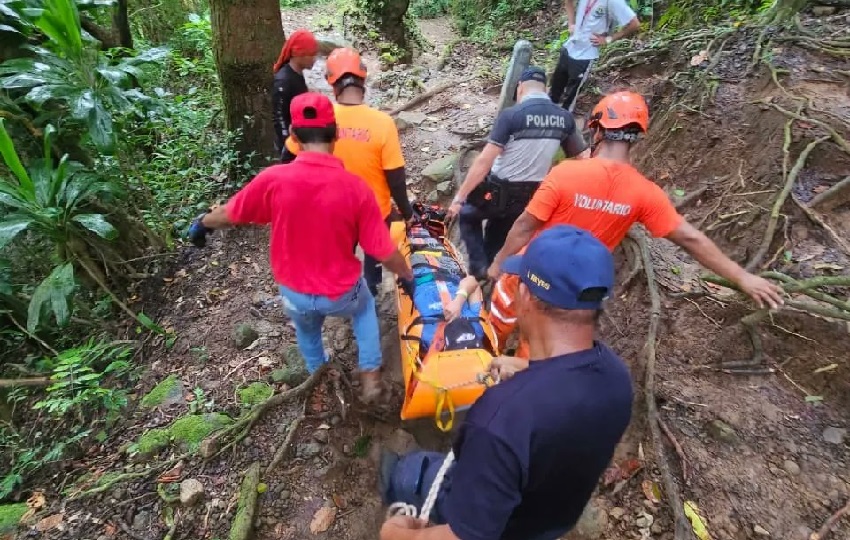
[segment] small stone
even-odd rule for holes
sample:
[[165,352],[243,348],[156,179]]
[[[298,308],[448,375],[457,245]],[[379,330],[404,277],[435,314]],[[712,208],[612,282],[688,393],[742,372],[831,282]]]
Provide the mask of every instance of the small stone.
[[658,523],[657,522],[652,525],[650,529],[653,534],[656,535],[660,535],[663,531],[664,533],[664,528]]
[[602,538],[608,526],[608,514],[601,508],[599,504],[592,500],[588,504],[585,508],[575,528],[576,532],[588,540],[596,540]]
[[426,201],[431,204],[436,203],[438,203],[440,199],[440,196],[437,190],[432,190],[434,191],[429,192],[426,197]]
[[328,472],[328,468],[324,468],[314,469],[313,474],[314,478],[319,479],[323,478],[327,473]]
[[111,495],[114,499],[119,501],[123,499],[126,494],[126,490],[120,487],[113,490]]
[[284,500],[288,499],[290,496],[290,491],[286,490],[281,490],[278,495],[279,499]]
[[252,299],[252,304],[257,307],[261,307],[274,298],[272,295],[264,291],[258,291],[253,294]]
[[210,502],[210,507],[214,509],[218,509],[223,508],[226,506],[224,501],[222,499],[218,498],[213,498]]
[[763,536],[770,536],[770,534],[767,530],[762,527],[758,525],[754,525],[753,530],[756,535]]
[[654,523],[654,519],[651,515],[646,513],[642,513],[635,521],[636,526],[640,528],[648,528]]
[[447,180],[437,184],[436,189],[438,193],[444,195],[448,195],[452,193],[453,189],[452,180]]
[[837,9],[835,6],[823,6],[819,5],[812,8],[812,12],[814,16],[821,17],[831,15],[835,13]]
[[814,531],[808,527],[800,525],[797,530],[799,534],[795,540],[809,540],[811,535]]
[[204,488],[202,483],[196,479],[186,479],[180,483],[180,502],[185,506],[192,506],[198,503],[202,498],[204,494]]
[[240,323],[234,327],[231,335],[234,345],[239,349],[244,349],[251,345],[256,340],[259,338],[259,334],[250,324],[244,323]]
[[317,443],[310,442],[312,443],[302,443],[297,446],[297,455],[305,459],[309,459],[316,456],[321,453],[322,449],[320,445]]
[[342,419],[340,415],[335,415],[331,417],[330,422],[331,426],[336,426],[342,423]]
[[246,437],[242,440],[242,444],[247,447],[249,447],[251,446],[253,442],[251,438],[252,437]]
[[614,507],[609,511],[609,515],[613,518],[617,520],[621,519],[625,513],[625,509],[624,509],[620,507]]
[[319,429],[313,433],[313,439],[318,442],[322,444],[328,443],[329,438],[329,434],[327,429]]
[[800,468],[798,464],[791,460],[784,460],[783,467],[788,474],[795,476],[800,473]]
[[149,528],[151,523],[151,513],[145,510],[141,510],[143,511],[138,512],[133,519],[132,526],[133,530],[144,530]]
[[707,424],[706,428],[709,435],[719,441],[727,443],[732,443],[737,442],[738,438],[733,428],[721,420],[713,420]]
[[343,453],[347,455],[349,455],[351,452],[351,446],[348,444],[344,444],[343,447]]
[[423,123],[427,119],[427,115],[421,112],[402,111],[398,114],[397,118],[402,120],[410,125],[419,125]]
[[847,434],[847,429],[834,427],[827,427],[823,432],[823,436],[826,442],[834,444],[842,444]]
[[450,179],[453,173],[455,163],[458,158],[458,154],[450,154],[435,161],[430,164],[422,171],[421,176],[425,179],[435,183],[443,182]]

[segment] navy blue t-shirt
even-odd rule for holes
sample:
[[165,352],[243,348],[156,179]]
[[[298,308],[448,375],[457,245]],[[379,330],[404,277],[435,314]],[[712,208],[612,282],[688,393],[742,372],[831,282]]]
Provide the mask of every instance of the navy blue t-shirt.
[[444,506],[445,517],[453,533],[462,540],[503,540],[556,539],[575,525],[606,467],[630,420],[633,394],[630,375],[623,361],[605,345],[596,343],[592,349],[530,363],[529,368],[489,390],[471,407],[454,445],[456,460]]

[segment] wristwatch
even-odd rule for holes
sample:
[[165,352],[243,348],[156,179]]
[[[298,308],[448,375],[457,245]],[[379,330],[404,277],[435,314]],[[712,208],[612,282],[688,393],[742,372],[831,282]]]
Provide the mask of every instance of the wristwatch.
[[605,40],[606,44],[610,44],[609,45],[613,42],[613,37],[611,36],[606,36]]

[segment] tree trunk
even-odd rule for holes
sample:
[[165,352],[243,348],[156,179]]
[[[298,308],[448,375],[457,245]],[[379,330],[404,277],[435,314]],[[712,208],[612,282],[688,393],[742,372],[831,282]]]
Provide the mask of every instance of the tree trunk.
[[408,30],[404,18],[409,6],[410,0],[386,0],[379,2],[383,6],[379,13],[381,29],[387,40],[396,45],[404,51],[405,61],[409,60],[412,55],[410,49]]
[[765,24],[782,24],[791,20],[794,16],[805,8],[808,4],[810,0],[774,0],[773,4],[764,13],[761,21]]
[[128,10],[128,0],[118,0],[114,8],[112,19],[113,28],[118,38],[119,45],[124,48],[133,49],[133,41],[129,23]]
[[274,154],[274,133],[270,92],[273,74],[272,70],[285,38],[282,28],[279,0],[210,0],[211,22],[214,40],[214,49],[225,109],[227,128],[231,130],[241,129],[242,133],[237,149],[245,155],[256,151],[259,157],[253,161],[258,165]]

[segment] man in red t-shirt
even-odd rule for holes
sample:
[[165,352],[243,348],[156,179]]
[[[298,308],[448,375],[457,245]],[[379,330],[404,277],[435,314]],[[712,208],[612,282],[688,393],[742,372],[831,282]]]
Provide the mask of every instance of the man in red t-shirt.
[[291,105],[292,135],[302,150],[290,165],[277,165],[264,169],[226,204],[200,217],[191,226],[189,236],[196,245],[203,246],[207,233],[212,229],[244,224],[271,224],[270,259],[273,275],[280,288],[285,310],[295,324],[298,344],[309,372],[313,373],[328,360],[322,341],[322,325],[326,316],[352,318],[354,334],[358,345],[363,398],[369,402],[380,394],[381,354],[379,328],[374,299],[362,277],[361,264],[355,255],[356,244],[406,282],[412,279],[412,270],[393,244],[372,192],[362,179],[346,171],[341,161],[332,155],[337,130],[333,108],[329,99],[321,94],[305,93],[294,98]]
[[[536,234],[555,225],[564,224],[576,226],[588,231],[613,251],[626,235],[634,223],[641,223],[655,237],[663,237],[679,245],[706,268],[735,283],[761,307],[776,308],[782,304],[782,289],[761,277],[748,272],[728,257],[705,235],[686,221],[677,211],[661,187],[646,178],[631,165],[630,148],[640,134],[646,131],[649,121],[648,109],[643,97],[631,92],[618,92],[605,97],[595,108],[589,122],[597,147],[591,160],[566,160],[551,170],[509,233],[504,246],[496,256],[488,272],[489,277],[496,280],[491,307],[491,320],[502,343],[517,325],[514,301],[519,281],[515,276],[501,276],[501,264],[507,258],[521,251]],[[518,356],[527,353],[522,339]]]

